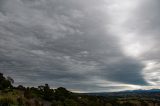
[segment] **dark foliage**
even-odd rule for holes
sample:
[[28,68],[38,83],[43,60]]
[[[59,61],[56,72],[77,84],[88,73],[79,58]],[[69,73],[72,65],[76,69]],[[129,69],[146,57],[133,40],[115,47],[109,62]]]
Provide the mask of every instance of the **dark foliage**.
[[9,80],[4,77],[2,73],[0,73],[0,90],[4,90],[5,89],[13,87],[12,86],[12,84],[11,84],[13,80],[11,81],[10,82],[11,77]]

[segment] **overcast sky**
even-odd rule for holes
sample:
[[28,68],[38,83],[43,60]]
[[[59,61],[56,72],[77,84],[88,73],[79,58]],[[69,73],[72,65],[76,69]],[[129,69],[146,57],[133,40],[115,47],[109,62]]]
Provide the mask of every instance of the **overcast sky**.
[[0,72],[4,73],[5,75],[10,76],[15,80],[15,85],[36,86],[47,83],[53,88],[62,86],[67,88],[70,90],[80,92],[89,92],[116,91],[138,89],[143,89],[160,88],[160,17],[160,0],[0,0]]

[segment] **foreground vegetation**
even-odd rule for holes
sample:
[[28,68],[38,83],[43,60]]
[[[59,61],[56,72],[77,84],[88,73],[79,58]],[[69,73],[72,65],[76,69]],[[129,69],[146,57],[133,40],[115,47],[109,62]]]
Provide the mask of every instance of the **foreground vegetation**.
[[69,91],[62,87],[60,87],[56,89],[51,89],[48,84],[43,85],[36,88],[34,87],[27,87],[27,88],[20,85],[17,87],[13,87],[12,84],[15,81],[11,78],[9,77],[5,78],[0,72],[0,106],[160,106],[159,102],[156,98],[156,100],[146,99],[148,98],[129,97],[120,97],[112,96],[108,97],[100,96],[96,96],[85,94],[81,94],[73,93]]

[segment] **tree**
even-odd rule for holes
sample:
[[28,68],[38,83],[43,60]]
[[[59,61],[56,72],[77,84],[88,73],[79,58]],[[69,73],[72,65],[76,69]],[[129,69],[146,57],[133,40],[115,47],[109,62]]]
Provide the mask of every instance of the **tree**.
[[43,99],[50,101],[52,101],[52,100],[54,97],[54,91],[51,89],[50,88],[48,84],[45,84],[45,86],[38,86],[38,90],[40,91],[40,95],[41,94]]
[[64,88],[62,87],[58,87],[60,88],[55,89],[55,94],[54,92],[56,100],[64,101],[66,98],[70,98],[71,96],[71,92],[70,92]]
[[17,89],[20,90],[25,91],[26,89],[24,86],[20,85],[18,85]]
[[14,82],[14,80],[10,77],[8,75],[7,80],[11,82],[12,85]]
[[4,80],[5,80],[5,78],[1,72],[0,74],[0,82]]
[[7,79],[4,77],[2,73],[0,73],[0,90],[4,90],[5,89],[13,87],[12,86],[11,82]]

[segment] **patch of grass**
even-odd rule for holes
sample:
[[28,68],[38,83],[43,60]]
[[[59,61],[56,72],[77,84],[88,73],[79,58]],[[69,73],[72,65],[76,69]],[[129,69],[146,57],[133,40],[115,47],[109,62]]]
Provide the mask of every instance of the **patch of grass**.
[[9,97],[1,97],[0,100],[0,104],[3,106],[3,105],[6,106],[13,104],[16,104],[16,102],[13,98]]
[[7,105],[11,106],[9,105],[13,106],[16,105],[17,106],[17,104],[19,104],[17,100],[19,99],[17,98],[22,98],[22,101],[24,101],[23,92],[16,90],[12,90],[14,91],[2,92],[0,94],[0,105],[5,106],[9,106]]

